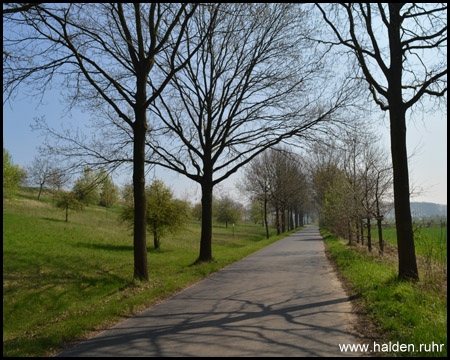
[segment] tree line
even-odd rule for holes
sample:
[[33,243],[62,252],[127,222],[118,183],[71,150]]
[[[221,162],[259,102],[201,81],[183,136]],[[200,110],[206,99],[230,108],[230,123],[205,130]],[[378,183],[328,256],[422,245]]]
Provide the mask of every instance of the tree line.
[[311,151],[310,161],[312,181],[314,186],[314,197],[319,211],[320,225],[332,232],[347,239],[350,245],[355,241],[364,245],[364,239],[366,239],[369,251],[372,251],[372,238],[371,234],[372,220],[376,221],[378,233],[380,255],[384,254],[384,246],[382,233],[384,216],[392,209],[393,185],[392,166],[388,155],[378,143],[375,134],[364,129],[358,128],[351,132],[340,134],[339,139],[325,145],[317,143]]
[[308,193],[310,188],[305,167],[305,163],[301,157],[285,147],[278,147],[266,151],[253,160],[248,166],[244,168],[243,179],[239,187],[244,193],[248,194],[250,199],[256,207],[262,209],[263,219],[266,229],[266,237],[269,238],[269,212],[273,209],[277,234],[290,230],[303,225],[303,219],[305,214],[311,207],[311,199]]

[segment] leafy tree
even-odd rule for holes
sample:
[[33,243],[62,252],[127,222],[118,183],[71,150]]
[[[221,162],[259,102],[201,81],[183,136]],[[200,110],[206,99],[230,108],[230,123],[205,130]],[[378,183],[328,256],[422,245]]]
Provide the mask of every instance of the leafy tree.
[[320,220],[322,225],[326,227],[331,231],[338,235],[349,239],[350,243],[351,235],[351,221],[353,201],[351,190],[346,181],[345,175],[343,171],[339,169],[333,176],[330,183],[328,183],[328,188],[325,192],[325,196],[323,206],[321,210],[321,216]]
[[161,238],[168,232],[173,233],[180,229],[188,217],[188,209],[187,204],[179,200],[173,198],[173,193],[169,188],[165,186],[164,182],[160,180],[154,180],[148,188],[146,192],[147,198],[147,227],[153,235],[154,239],[154,245],[155,249],[161,248],[160,247]]
[[91,205],[97,205],[100,200],[99,177],[97,173],[88,167],[85,168],[81,176],[78,178],[73,187],[73,191],[78,200],[86,206]]
[[[189,207],[187,203],[183,201],[174,198],[172,191],[167,187],[162,180],[154,180],[150,186],[146,190],[147,216],[146,221],[147,225],[147,229],[153,236],[155,249],[159,249],[161,244],[161,238],[168,233],[174,233],[182,228],[189,217]],[[132,203],[128,202],[126,206],[122,209],[121,217],[123,221],[132,222],[133,218],[133,208]]]
[[264,206],[261,202],[255,201],[254,200],[251,204],[250,213],[250,219],[256,224],[261,221],[264,227]]
[[129,203],[133,202],[133,185],[131,184],[125,184],[121,191],[121,196],[124,201],[125,199],[125,202]]
[[100,191],[100,198],[99,205],[103,206],[107,209],[116,203],[118,199],[119,190],[117,186],[112,182],[111,178],[104,169],[100,169],[99,178],[101,182],[99,185]]
[[19,183],[23,179],[25,175],[25,171],[18,166],[13,164],[12,158],[8,151],[3,147],[3,197],[7,198],[12,196],[15,191],[17,191]]
[[228,228],[228,223],[232,223],[232,224],[236,223],[241,219],[242,209],[242,205],[232,200],[229,196],[225,196],[218,201],[217,212],[216,217],[217,221],[225,223]]
[[194,205],[191,210],[192,216],[196,219],[200,221],[201,219],[202,221],[202,207],[201,203],[198,203]]
[[60,208],[65,209],[66,215],[65,221],[68,222],[68,213],[69,209],[76,210],[83,210],[84,206],[82,202],[78,199],[76,194],[73,192],[62,191],[59,195],[59,198],[56,204],[57,207]]
[[116,202],[118,198],[118,192],[117,188],[113,183],[112,186],[103,188],[100,195],[100,205],[106,207],[104,208],[109,208],[116,203]]

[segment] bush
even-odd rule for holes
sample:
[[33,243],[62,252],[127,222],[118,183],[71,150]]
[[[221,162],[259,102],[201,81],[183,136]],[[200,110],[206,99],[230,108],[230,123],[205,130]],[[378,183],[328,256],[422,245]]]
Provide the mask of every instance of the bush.
[[3,197],[6,198],[12,197],[15,191],[17,191],[19,183],[25,176],[25,171],[18,166],[13,164],[11,156],[5,148],[3,148]]

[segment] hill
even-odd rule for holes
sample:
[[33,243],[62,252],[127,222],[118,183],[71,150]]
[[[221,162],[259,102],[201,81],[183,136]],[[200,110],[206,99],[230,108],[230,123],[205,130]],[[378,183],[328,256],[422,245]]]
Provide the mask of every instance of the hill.
[[421,217],[419,218],[428,217],[432,217],[436,216],[440,217],[443,216],[447,216],[447,205],[437,204],[438,203],[420,202],[411,202],[411,213],[413,217]]
[[[447,217],[447,205],[440,204],[427,202],[411,202],[411,214],[414,219],[421,219],[431,217]],[[391,219],[395,217],[394,208],[392,205],[392,210],[387,213],[386,217]]]

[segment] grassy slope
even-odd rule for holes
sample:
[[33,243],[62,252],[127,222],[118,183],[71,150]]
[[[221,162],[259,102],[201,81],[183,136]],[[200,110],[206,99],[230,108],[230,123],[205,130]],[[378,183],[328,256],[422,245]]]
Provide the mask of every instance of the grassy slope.
[[445,344],[443,353],[429,352],[410,352],[383,354],[393,356],[447,356],[447,297],[440,287],[432,286],[422,279],[419,283],[397,281],[397,264],[395,260],[380,259],[376,254],[368,254],[366,250],[350,248],[345,241],[323,231],[328,250],[338,267],[340,273],[350,283],[352,294],[361,294],[360,303],[386,339],[386,343],[414,344],[417,350],[421,344]]
[[22,189],[19,193],[17,199],[4,201],[3,220],[3,356],[36,356],[52,354],[60,350],[62,345],[87,336],[91,332],[111,325],[122,317],[134,314],[225,266],[281,238],[273,236],[267,241],[264,236],[264,230],[260,225],[246,224],[237,224],[234,230],[218,224],[213,227],[213,254],[216,262],[190,266],[199,255],[200,223],[193,222],[179,234],[162,239],[162,249],[158,251],[152,250],[152,241],[148,236],[149,283],[133,282],[133,259],[132,236],[129,228],[118,221],[119,207],[109,209],[107,218],[103,207],[89,207],[83,212],[69,212],[69,222],[65,223],[65,212],[55,208],[49,195],[45,193],[42,201],[35,200],[37,193],[31,189]]

